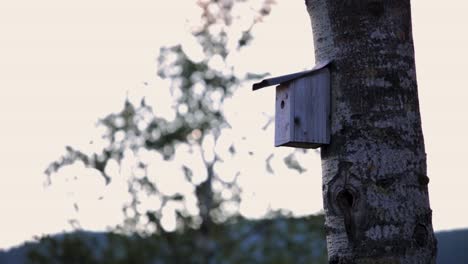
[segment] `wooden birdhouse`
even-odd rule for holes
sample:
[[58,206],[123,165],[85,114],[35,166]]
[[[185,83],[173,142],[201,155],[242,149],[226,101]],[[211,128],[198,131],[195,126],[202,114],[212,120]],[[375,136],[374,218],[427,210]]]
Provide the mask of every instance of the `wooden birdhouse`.
[[275,121],[275,146],[286,146],[298,148],[317,148],[330,142],[330,74],[329,67],[330,61],[316,66],[311,70],[286,75],[267,79],[253,85],[253,90],[257,90],[269,86],[276,85]]

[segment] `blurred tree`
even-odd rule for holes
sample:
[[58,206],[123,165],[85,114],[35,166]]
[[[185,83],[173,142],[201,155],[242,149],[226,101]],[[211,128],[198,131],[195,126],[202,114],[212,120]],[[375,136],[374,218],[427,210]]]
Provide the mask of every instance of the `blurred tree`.
[[[201,0],[196,2],[201,11],[201,23],[193,29],[193,36],[197,41],[203,56],[196,59],[189,56],[182,45],[161,48],[160,52],[158,73],[160,77],[172,80],[170,90],[174,100],[173,108],[175,112],[174,120],[168,120],[158,115],[157,108],[146,102],[144,97],[138,104],[126,99],[123,109],[119,112],[110,114],[99,121],[99,126],[105,128],[104,138],[106,143],[102,149],[94,153],[88,153],[75,147],[67,146],[65,154],[58,160],[50,164],[46,171],[50,184],[53,180],[54,174],[64,167],[80,162],[90,169],[98,170],[108,185],[117,174],[111,170],[111,164],[117,164],[121,168],[128,165],[132,168],[126,184],[132,200],[123,206],[125,221],[118,229],[126,234],[137,232],[148,235],[154,232],[167,238],[170,245],[171,235],[162,222],[163,215],[171,210],[176,214],[178,233],[191,228],[199,228],[202,235],[207,236],[213,231],[214,224],[224,222],[238,213],[231,208],[237,208],[240,201],[240,190],[237,184],[237,175],[228,181],[216,173],[214,168],[216,163],[223,160],[214,149],[223,128],[230,127],[223,113],[223,101],[232,95],[235,89],[245,81],[262,76],[255,74],[248,74],[244,76],[235,76],[233,65],[229,65],[229,59],[250,43],[252,28],[270,13],[273,0],[263,0],[250,17],[235,8],[244,5],[248,5],[247,1],[240,0],[206,1]],[[151,162],[148,158],[159,154],[166,160],[171,160],[181,146],[195,156],[200,156],[205,172],[193,168],[193,160],[187,160],[180,166],[180,172],[191,185],[191,193],[163,191],[158,183],[158,175],[150,175],[149,168]],[[160,202],[148,210],[140,206],[142,199],[155,198]],[[196,200],[197,212],[190,211],[188,202]],[[236,147],[231,144],[228,151],[235,155]],[[222,196],[221,191],[229,190],[230,197]],[[210,246],[208,242],[204,246],[207,253]],[[172,249],[177,250],[178,246],[174,244]]]

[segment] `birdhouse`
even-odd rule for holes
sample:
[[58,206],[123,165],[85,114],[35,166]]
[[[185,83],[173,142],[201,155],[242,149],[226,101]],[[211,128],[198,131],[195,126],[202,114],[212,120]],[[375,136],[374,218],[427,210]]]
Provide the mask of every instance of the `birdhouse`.
[[329,66],[330,62],[325,62],[316,66],[311,70],[286,75],[267,79],[253,85],[253,91],[266,87],[276,85],[275,122],[275,146],[286,146],[298,148],[317,148],[330,143],[330,75]]

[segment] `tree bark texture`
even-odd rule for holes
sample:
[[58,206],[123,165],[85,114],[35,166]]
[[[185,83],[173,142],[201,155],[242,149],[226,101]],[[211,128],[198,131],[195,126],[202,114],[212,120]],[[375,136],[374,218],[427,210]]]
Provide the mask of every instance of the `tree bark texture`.
[[316,61],[334,60],[331,66],[331,144],[321,149],[322,163],[323,191],[329,263],[382,264],[397,263],[402,264],[435,263],[436,243],[432,225],[432,215],[429,203],[426,160],[419,108],[411,24],[410,0],[345,0],[341,1],[321,0],[305,0],[312,23]]

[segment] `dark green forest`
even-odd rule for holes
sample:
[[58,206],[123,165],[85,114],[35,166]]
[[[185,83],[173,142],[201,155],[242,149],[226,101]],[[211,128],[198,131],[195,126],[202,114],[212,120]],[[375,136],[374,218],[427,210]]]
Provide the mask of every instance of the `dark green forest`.
[[[0,251],[0,263],[5,264],[40,263],[319,263],[327,263],[325,236],[323,225],[323,216],[311,216],[300,218],[295,218],[278,215],[271,215],[269,219],[253,221],[240,218],[213,228],[214,232],[208,235],[197,229],[184,232],[177,232],[171,233],[165,237],[154,234],[146,237],[137,235],[129,236],[113,233],[98,233],[82,231],[66,234],[42,237],[36,242],[29,242],[21,246],[5,252]],[[438,241],[438,251],[437,260],[438,264],[468,263],[468,230],[456,230],[436,233]]]
[[154,234],[146,237],[136,235],[128,236],[112,233],[94,233],[80,232],[52,237],[42,237],[38,243],[31,243],[24,246],[21,257],[11,253],[9,260],[7,255],[0,255],[0,263],[45,263],[326,263],[326,249],[322,216],[311,216],[303,218],[292,218],[272,215],[270,219],[251,221],[243,219],[237,219],[221,225],[213,225],[207,234],[204,230],[196,229],[170,233],[163,236]]

